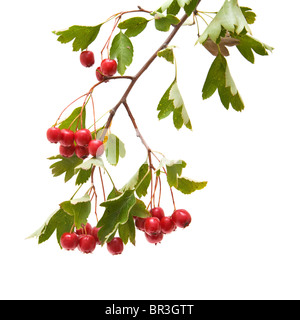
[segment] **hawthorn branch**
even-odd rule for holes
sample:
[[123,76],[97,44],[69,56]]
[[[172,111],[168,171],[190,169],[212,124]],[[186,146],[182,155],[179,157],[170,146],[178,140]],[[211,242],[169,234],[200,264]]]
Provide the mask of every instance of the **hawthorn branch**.
[[[185,13],[178,24],[175,26],[173,30],[164,42],[153,54],[147,61],[134,77],[130,77],[131,82],[123,95],[120,100],[115,106],[114,108],[110,110],[110,114],[105,126],[105,128],[99,140],[103,140],[109,127],[111,126],[111,123],[117,111],[122,104],[126,107],[125,105],[127,98],[135,84],[141,76],[149,67],[157,57],[158,52],[164,49],[168,46],[175,36],[179,30],[188,18],[188,15]],[[201,0],[199,0],[197,6],[200,4]],[[128,105],[127,106],[129,109]]]

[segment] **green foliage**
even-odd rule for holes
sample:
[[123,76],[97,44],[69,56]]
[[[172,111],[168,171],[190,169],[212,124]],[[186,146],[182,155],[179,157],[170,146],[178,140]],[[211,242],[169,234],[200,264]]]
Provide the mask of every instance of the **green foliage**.
[[140,198],[147,195],[148,190],[151,180],[151,172],[148,163],[144,163],[130,180],[121,190],[121,191],[130,190],[135,190],[136,194]]
[[158,170],[160,170],[162,167],[166,167],[167,175],[167,180],[170,187],[177,186],[178,184],[178,176],[181,176],[183,168],[185,168],[187,163],[181,160],[176,161],[172,160],[169,160],[165,158],[163,158],[160,163],[157,169]]
[[168,47],[158,52],[157,55],[158,57],[162,57],[167,61],[173,64],[174,64],[175,60],[174,52],[173,50],[174,46],[168,46]]
[[113,134],[109,134],[105,149],[107,161],[112,165],[115,166],[119,163],[119,157],[124,158],[126,154],[125,146],[123,142],[116,136]]
[[109,238],[118,228],[120,224],[125,224],[128,220],[130,211],[136,203],[136,199],[134,195],[134,190],[127,190],[119,196],[102,203],[101,204],[102,207],[105,207],[105,211],[102,217],[96,226],[101,228],[98,233],[99,240],[103,245]]
[[238,5],[237,0],[226,0],[223,6],[209,25],[199,38],[197,42],[202,44],[209,38],[216,43],[218,43],[221,37],[225,30],[238,35],[242,33],[249,32],[251,35],[251,30],[244,15],[242,11]]
[[239,45],[238,43],[237,48],[242,55],[250,62],[253,63],[255,62],[255,58],[253,52],[253,51],[260,55],[264,56],[268,55],[268,51],[272,52],[273,48],[263,43],[248,35],[241,36],[235,35],[231,35],[234,37],[239,40]]
[[100,158],[91,158],[85,161],[80,164],[75,168],[76,172],[81,169],[82,170],[90,170],[92,167],[93,166],[104,168],[104,164],[102,159]]
[[80,165],[83,161],[83,160],[79,158],[75,155],[70,158],[66,158],[61,156],[61,155],[51,157],[47,159],[52,160],[59,160],[51,165],[50,168],[54,177],[61,176],[59,175],[65,174],[65,182],[69,181],[76,173],[75,168]]
[[70,116],[60,123],[59,128],[62,129],[69,129],[75,132],[77,127],[77,126],[82,129],[86,128],[85,127],[86,111],[85,107],[83,110],[82,115],[82,128],[81,125],[81,120],[79,116],[81,112],[82,108],[83,107],[79,107],[75,109],[74,109]]
[[196,8],[198,4],[198,0],[192,0],[188,3],[186,3],[186,6],[185,4],[184,9],[187,15],[191,15],[194,11]]
[[157,30],[165,32],[169,31],[171,25],[177,25],[180,21],[177,17],[171,14],[167,14],[165,17],[164,15],[160,13],[156,13],[155,16],[155,26]]
[[220,97],[221,101],[226,109],[229,109],[230,103],[236,111],[242,111],[244,108],[244,104],[240,96],[233,79],[230,73],[228,65],[226,60],[220,53],[216,58],[212,64],[203,87],[202,92],[202,96],[204,100],[212,96],[217,89]]
[[73,217],[68,214],[67,214],[64,210],[60,209],[56,211],[55,211],[39,229],[30,236],[28,238],[38,237],[38,243],[40,244],[48,240],[52,235],[56,230],[56,236],[59,246],[60,244],[60,239],[63,233],[68,232],[70,232],[71,229],[74,221]]
[[66,43],[71,42],[74,38],[73,47],[73,51],[85,50],[96,38],[97,37],[101,27],[104,24],[100,24],[96,26],[82,26],[76,25],[72,26],[68,29],[63,31],[53,31],[53,33],[59,36],[57,40],[61,42],[62,43]]
[[91,175],[92,169],[90,168],[91,169],[87,170],[80,169],[77,176],[76,180],[75,185],[80,185],[86,183],[89,179]]
[[184,194],[190,194],[196,191],[197,190],[201,190],[207,186],[207,182],[199,182],[186,178],[182,177],[177,179],[177,185],[174,187],[178,190]]
[[149,20],[146,19],[142,17],[134,17],[129,19],[128,19],[120,23],[119,22],[118,28],[123,29],[125,29],[125,35],[129,37],[134,37],[138,35],[147,27]]
[[157,108],[159,112],[158,116],[159,120],[163,119],[170,115],[173,111],[173,121],[175,128],[179,130],[184,124],[188,129],[192,130],[191,121],[189,117],[181,95],[177,83],[176,77],[170,86],[161,99]]
[[175,187],[176,189],[184,194],[190,194],[196,191],[196,190],[200,190],[206,187],[207,183],[208,182],[198,182],[187,178],[181,177],[183,169],[186,167],[186,162],[179,160],[175,161],[164,158],[160,161],[160,163],[157,169],[157,174],[159,174],[163,167],[167,168],[165,169],[167,174],[167,181],[170,187]]
[[110,51],[110,57],[111,59],[115,59],[115,57],[118,61],[118,72],[123,76],[128,66],[132,63],[133,57],[133,46],[128,36],[121,31],[113,39]]
[[72,200],[66,201],[60,204],[60,208],[64,210],[65,212],[74,217],[74,223],[76,227],[76,228],[80,228],[82,225],[87,223],[87,220],[90,214],[91,208],[91,203],[90,198],[88,194],[87,194],[81,198]]
[[256,15],[252,10],[251,8],[245,7],[240,7],[241,10],[248,24],[254,24],[254,23],[256,20]]
[[158,12],[163,12],[167,10],[167,12],[168,14],[177,15],[179,12],[181,8],[183,8],[187,15],[191,15],[194,10],[196,9],[198,2],[198,0],[168,0],[159,8]]

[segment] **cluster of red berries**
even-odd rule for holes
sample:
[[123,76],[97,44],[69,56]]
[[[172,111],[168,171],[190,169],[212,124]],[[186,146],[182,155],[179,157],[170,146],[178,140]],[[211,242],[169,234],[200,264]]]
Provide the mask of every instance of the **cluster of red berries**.
[[[103,59],[100,66],[96,69],[96,76],[98,80],[99,81],[103,81],[105,75],[106,76],[113,76],[117,71],[117,63],[115,60],[109,59]],[[91,51],[86,50],[80,53],[80,60],[81,64],[85,67],[89,67],[93,66],[95,62],[94,53]]]
[[[65,233],[61,236],[60,242],[63,249],[70,251],[72,251],[78,248],[80,252],[87,254],[91,253],[95,250],[97,245],[101,245],[100,240],[99,242],[98,233],[101,228],[93,227],[88,223],[81,228],[76,230],[75,232]],[[107,243],[107,248],[109,252],[113,255],[117,255],[123,253],[124,245],[120,237],[114,237],[111,241]]]
[[93,140],[91,133],[88,129],[82,129],[75,132],[68,129],[60,129],[56,127],[52,127],[47,130],[47,139],[52,143],[60,143],[59,152],[62,156],[67,158],[72,157],[75,153],[78,158],[84,159],[91,155],[95,157],[98,157],[102,155],[104,151],[104,146],[102,141],[97,139]]
[[141,218],[137,217],[135,221],[136,228],[144,232],[148,242],[156,244],[161,242],[164,236],[164,234],[168,234],[176,230],[177,227],[184,228],[188,226],[191,222],[191,215],[187,211],[183,209],[175,210],[173,214],[169,217],[164,215],[164,210],[160,207],[156,207],[150,210],[151,217],[145,218]]

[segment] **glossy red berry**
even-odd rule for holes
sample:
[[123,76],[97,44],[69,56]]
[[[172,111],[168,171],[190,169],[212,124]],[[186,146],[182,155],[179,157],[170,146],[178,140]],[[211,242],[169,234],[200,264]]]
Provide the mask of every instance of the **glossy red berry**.
[[47,130],[47,139],[52,143],[58,143],[60,141],[61,137],[61,131],[60,129],[55,127],[52,127]]
[[88,149],[90,154],[94,157],[99,157],[103,154],[104,150],[104,146],[102,141],[100,140],[92,140],[89,142]]
[[91,236],[92,232],[92,228],[93,229],[91,225],[90,224],[90,223],[85,224],[87,225],[82,224],[82,228],[80,228],[75,231],[77,235],[83,235],[90,234]]
[[171,217],[163,217],[160,221],[161,225],[161,229],[164,234],[168,234],[175,230],[176,228],[176,226]]
[[156,217],[160,220],[165,216],[164,211],[161,207],[154,207],[156,208],[152,208],[150,211],[150,212],[152,216],[152,217]]
[[94,53],[91,51],[82,51],[80,55],[80,60],[81,64],[85,67],[89,67],[93,66],[95,62]]
[[88,157],[89,155],[88,147],[84,146],[79,146],[78,144],[75,148],[75,152],[78,158],[84,159]]
[[124,246],[123,242],[120,237],[116,237],[111,240],[111,241],[107,243],[107,248],[109,252],[113,255],[117,255],[122,253],[124,248]]
[[74,145],[66,147],[62,145],[60,145],[59,150],[60,155],[66,158],[69,158],[73,156],[75,152],[75,147]]
[[72,131],[68,129],[62,129],[61,132],[61,137],[60,141],[59,141],[62,146],[68,147],[73,145],[75,136],[73,131]]
[[75,141],[77,145],[82,146],[88,146],[89,142],[92,140],[92,136],[90,131],[87,129],[83,129],[76,131],[74,135]]
[[145,232],[145,236],[148,242],[151,243],[155,244],[160,243],[163,239],[163,234],[161,233],[154,235],[150,235],[146,233]]
[[176,226],[182,228],[184,228],[188,226],[191,222],[191,215],[187,211],[183,209],[178,209],[180,210],[176,210],[172,215],[172,219]]
[[145,232],[150,235],[156,235],[160,233],[161,233],[161,227],[160,220],[158,218],[154,217],[150,217],[146,219],[145,224],[144,223]]
[[137,229],[141,231],[145,231],[145,225],[144,227],[146,219],[144,218],[137,217],[135,221],[135,225]]
[[89,254],[87,253],[91,253],[95,250],[96,246],[96,240],[93,235],[88,234],[86,235],[82,235],[79,240],[79,250],[84,253]]
[[60,241],[62,248],[66,249],[67,250],[74,250],[77,248],[79,241],[78,236],[74,233],[64,233],[61,237]]
[[96,70],[96,76],[98,81],[100,82],[104,80],[104,74],[103,76],[101,67],[98,67]]
[[92,230],[91,234],[93,235],[96,241],[97,246],[98,245],[101,245],[101,241],[100,243],[98,236],[98,233],[101,228],[93,227]]
[[109,59],[104,59],[101,63],[101,67],[102,73],[106,76],[113,76],[117,71],[117,62],[115,60]]

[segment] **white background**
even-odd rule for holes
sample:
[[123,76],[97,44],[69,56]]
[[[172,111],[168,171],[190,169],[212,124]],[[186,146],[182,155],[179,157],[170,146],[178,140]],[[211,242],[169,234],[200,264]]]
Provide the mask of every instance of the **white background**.
[[[298,14],[300,7],[297,1],[286,3],[271,0],[253,1],[240,0],[240,5],[249,6],[257,13],[257,22],[252,26],[253,36],[277,49],[268,57],[256,56],[255,66],[249,63],[233,47],[228,61],[230,70],[246,106],[245,112],[238,113],[231,109],[227,111],[221,104],[217,95],[206,101],[201,100],[201,90],[209,67],[214,58],[203,48],[195,45],[196,27],[184,27],[171,43],[178,46],[175,52],[178,64],[179,87],[193,124],[193,133],[184,128],[178,132],[172,125],[171,117],[158,122],[156,109],[158,102],[173,80],[175,67],[161,59],[157,59],[136,85],[128,100],[141,131],[151,148],[162,152],[170,159],[184,159],[188,165],[183,175],[196,179],[209,181],[207,188],[190,196],[175,193],[177,206],[189,210],[193,219],[191,226],[167,236],[161,244],[156,246],[147,243],[142,233],[138,233],[136,248],[129,244],[121,256],[111,256],[105,248],[98,248],[91,256],[60,250],[54,237],[40,246],[35,239],[24,240],[34,231],[56,210],[59,203],[70,198],[75,190],[74,180],[65,185],[62,177],[53,178],[49,169],[51,162],[45,158],[57,154],[57,146],[47,142],[45,135],[47,128],[55,122],[61,110],[73,100],[87,91],[95,82],[94,68],[86,69],[79,64],[79,53],[72,52],[71,44],[61,45],[50,31],[64,29],[74,24],[95,25],[116,12],[133,9],[140,5],[150,10],[156,9],[163,0],[87,1],[2,1],[0,66],[1,88],[1,178],[0,299],[300,299],[300,275],[300,183],[300,135]],[[127,154],[118,167],[109,169],[119,187],[126,182],[146,158],[145,150],[137,138],[126,114],[121,108],[114,120],[112,129],[126,144]],[[163,41],[167,34],[155,32],[152,25],[141,36],[132,39],[135,49],[135,59],[127,74],[135,74],[146,60]],[[127,85],[127,80],[103,85],[94,93],[98,117],[115,105]],[[101,37],[89,47],[97,54],[97,63],[100,63],[99,53],[112,25],[101,28]],[[220,8],[223,1],[203,0],[199,10],[214,11]],[[172,214],[172,203],[167,189],[163,194],[163,206],[167,214]],[[95,225],[95,218],[91,214],[91,223]]]

